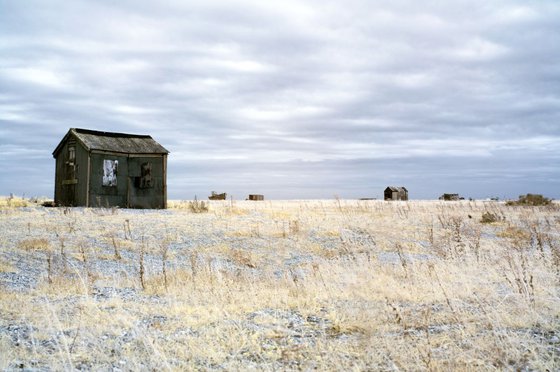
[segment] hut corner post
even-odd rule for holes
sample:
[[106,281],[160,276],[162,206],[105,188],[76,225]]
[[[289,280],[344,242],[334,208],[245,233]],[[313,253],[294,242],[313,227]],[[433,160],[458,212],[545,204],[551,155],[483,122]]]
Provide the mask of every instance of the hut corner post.
[[86,184],[86,205],[84,206],[89,207],[90,205],[90,182],[91,162],[91,152],[88,151],[87,167]]
[[[130,200],[131,184],[131,180],[130,176],[127,176],[127,184],[126,203],[126,208],[130,208]],[[130,164],[130,153],[127,157],[127,167],[128,169],[128,164]]]
[[167,155],[163,155],[163,209],[167,209],[167,181],[166,183],[167,175]]

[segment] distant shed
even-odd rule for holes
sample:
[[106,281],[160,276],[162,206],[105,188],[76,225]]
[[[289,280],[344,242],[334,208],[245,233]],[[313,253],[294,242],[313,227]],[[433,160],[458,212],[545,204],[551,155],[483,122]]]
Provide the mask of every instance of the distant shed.
[[71,128],[52,153],[56,161],[55,184],[55,204],[61,206],[112,207],[163,209],[167,207],[167,157],[170,152],[148,135],[141,135],[106,132],[75,128]]
[[456,193],[443,193],[439,198],[439,200],[450,201],[456,201],[463,200],[465,199],[458,194]]
[[212,191],[210,196],[207,198],[210,200],[226,200],[227,196],[227,193],[218,193],[214,191]]
[[249,194],[248,199],[248,200],[257,201],[263,201],[264,199],[264,195],[258,194]]
[[384,194],[384,200],[408,200],[408,190],[404,187],[398,187],[390,186],[385,189]]

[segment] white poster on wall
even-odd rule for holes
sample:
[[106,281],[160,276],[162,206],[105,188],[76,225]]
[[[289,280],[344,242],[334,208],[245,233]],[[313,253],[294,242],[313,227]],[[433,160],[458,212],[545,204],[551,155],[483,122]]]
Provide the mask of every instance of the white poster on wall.
[[103,163],[103,183],[102,181],[103,186],[116,186],[117,184],[117,176],[118,164],[118,160],[107,160],[105,159]]

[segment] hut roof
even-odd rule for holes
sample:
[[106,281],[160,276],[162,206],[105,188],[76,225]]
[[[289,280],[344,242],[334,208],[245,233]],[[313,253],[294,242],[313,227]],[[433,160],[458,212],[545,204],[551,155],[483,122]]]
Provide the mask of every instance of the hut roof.
[[388,189],[392,191],[398,192],[403,191],[409,191],[404,187],[397,187],[393,186],[389,186],[385,189],[387,190]]
[[68,139],[70,135],[74,135],[78,140],[88,151],[95,150],[107,151],[123,153],[142,154],[167,154],[170,152],[148,135],[142,135],[119,133],[97,131],[77,128],[71,128],[53,152],[54,158],[62,148],[64,143]]

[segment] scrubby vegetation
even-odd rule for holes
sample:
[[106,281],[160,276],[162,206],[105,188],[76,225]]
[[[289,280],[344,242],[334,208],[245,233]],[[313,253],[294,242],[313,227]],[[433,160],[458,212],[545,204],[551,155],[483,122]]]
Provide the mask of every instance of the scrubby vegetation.
[[178,370],[558,370],[560,363],[560,212],[558,208],[511,208],[496,202],[398,202],[337,200],[285,202],[210,202],[207,213],[194,213],[188,202],[169,203],[174,208],[161,211],[70,208],[3,208],[0,214],[0,369]]
[[209,208],[209,204],[208,202],[200,201],[195,197],[196,198],[192,201],[188,202],[188,206],[190,211],[194,213],[203,213],[208,212]]
[[525,195],[520,195],[517,201],[508,201],[505,205],[513,206],[517,205],[522,206],[545,206],[551,204],[551,199],[547,198],[540,194],[531,194],[529,193]]
[[493,223],[497,222],[501,220],[500,216],[498,214],[487,211],[483,213],[480,222],[483,223]]

